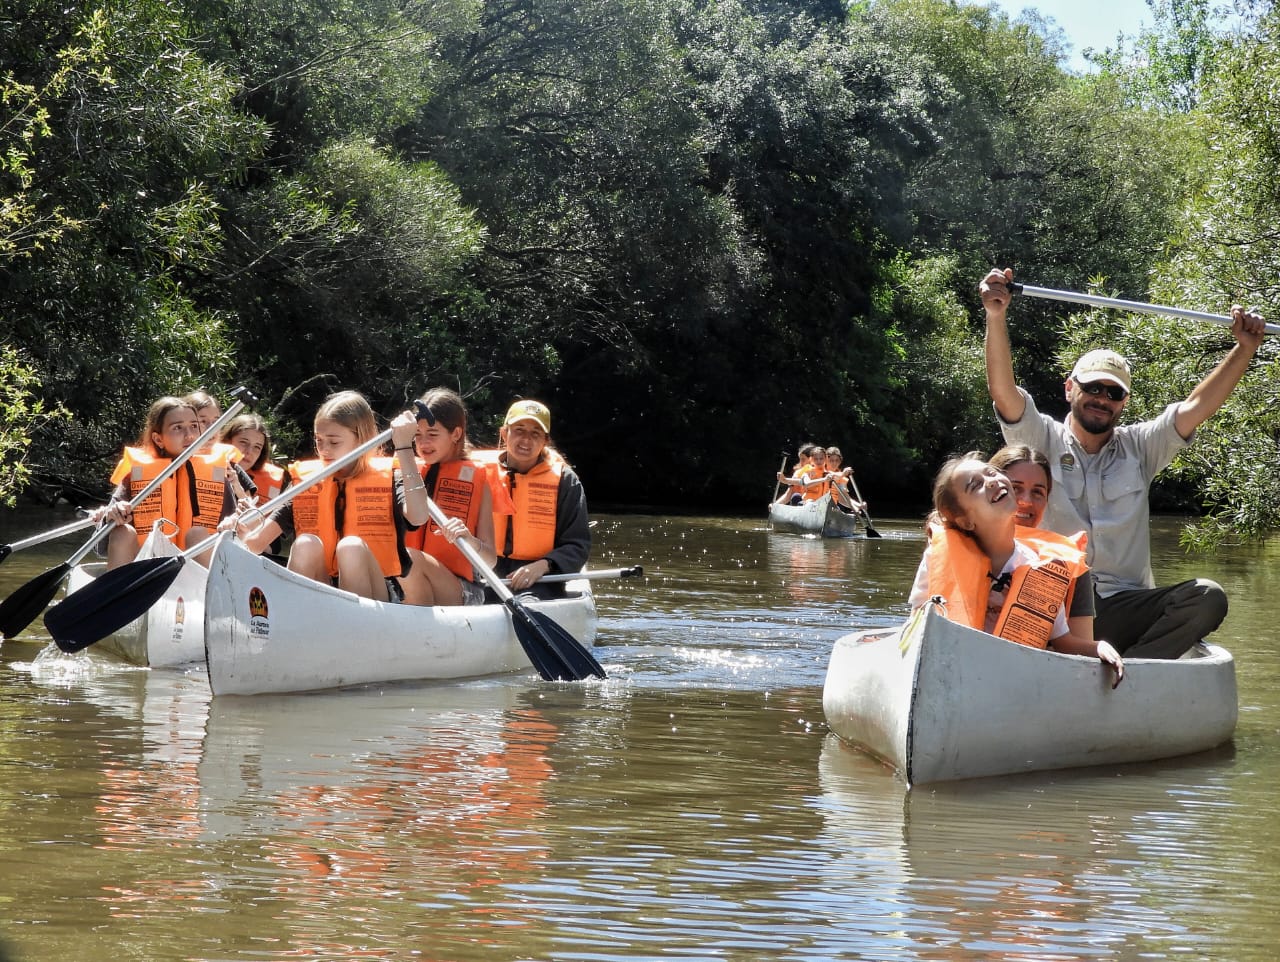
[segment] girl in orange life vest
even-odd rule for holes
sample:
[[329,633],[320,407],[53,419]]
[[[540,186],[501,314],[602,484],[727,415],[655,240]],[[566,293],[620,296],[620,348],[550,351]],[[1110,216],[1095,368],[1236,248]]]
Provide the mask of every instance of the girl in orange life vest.
[[231,420],[222,430],[219,441],[237,448],[243,455],[238,464],[256,485],[258,502],[266,502],[280,494],[288,484],[289,477],[285,470],[271,461],[271,438],[265,422],[257,414],[242,414]]
[[825,471],[832,493],[840,507],[848,513],[856,513],[865,511],[866,505],[854,497],[849,487],[849,480],[854,472],[852,467],[842,467],[842,453],[838,447],[832,446],[826,449],[825,464]]
[[[935,518],[929,548],[928,582],[924,601],[936,594],[946,598],[948,618],[1032,647],[1050,647],[1059,652],[1097,657],[1114,669],[1116,686],[1123,678],[1123,661],[1109,642],[1093,640],[1090,623],[1087,635],[1072,633],[1066,619],[1069,597],[1080,575],[1087,571],[1082,548],[1073,539],[1033,529],[1016,530],[1018,506],[1009,479],[974,452],[948,461],[939,472],[934,485]],[[925,602],[913,596],[913,608]]]
[[801,445],[798,451],[798,462],[791,477],[786,477],[780,471],[777,476],[778,483],[788,486],[777,499],[777,503],[800,504],[804,496],[804,479],[815,470],[813,454],[817,446],[810,442]]
[[[1012,485],[1017,508],[1015,522],[1019,529],[1039,529],[1052,489],[1052,476],[1049,461],[1045,454],[1024,444],[1013,444],[1000,449],[987,462],[1006,475]],[[1094,637],[1093,628],[1095,613],[1093,579],[1092,572],[1085,572],[1078,580],[1067,616],[1071,633],[1084,637]]]
[[512,503],[511,515],[495,511],[493,520],[498,558],[494,570],[510,580],[513,592],[531,592],[539,598],[564,597],[565,587],[562,582],[543,583],[539,580],[549,573],[580,572],[589,557],[591,542],[587,505],[583,487],[575,472],[550,444],[551,413],[546,405],[534,400],[518,400],[510,406],[499,434],[498,470],[500,483]]
[[[285,470],[271,461],[271,439],[266,425],[262,418],[255,414],[241,414],[224,426],[219,439],[220,443],[234,446],[243,456],[236,466],[251,480],[256,496],[248,499],[250,503],[264,503],[278,496],[290,482],[290,476]],[[279,560],[283,539],[278,539],[269,546],[268,553]]]
[[493,475],[483,464],[468,460],[467,413],[461,397],[447,388],[432,388],[418,400],[434,417],[434,425],[419,419],[414,440],[417,454],[425,468],[421,476],[428,494],[448,517],[448,525],[441,529],[432,520],[407,537],[413,567],[400,581],[406,603],[421,605],[483,605],[485,592],[470,564],[455,543],[459,538],[466,538],[490,567],[495,563],[493,520]]
[[[391,422],[395,458],[366,454],[345,471],[309,489],[275,511],[261,526],[251,532],[237,523],[237,530],[248,549],[259,553],[288,530],[296,534],[287,568],[314,579],[378,601],[399,600],[395,579],[408,570],[410,560],[403,545],[406,527],[419,525],[427,519],[426,502],[421,484],[404,484],[402,477],[417,478],[411,444],[416,422],[412,414],[404,412]],[[294,484],[347,454],[378,433],[375,416],[366,399],[355,391],[345,391],[329,396],[315,416],[314,437],[317,459],[291,464],[290,471]]]
[[202,433],[222,415],[220,405],[214,397],[203,390],[198,389],[189,393],[183,398],[193,409],[196,413]]
[[155,522],[163,517],[179,527],[174,542],[182,548],[208,537],[221,518],[234,512],[236,499],[227,479],[231,465],[231,449],[196,455],[135,510],[129,506],[130,499],[167,466],[169,461],[187,449],[202,434],[197,416],[186,400],[167,395],[152,403],[136,446],[127,447],[111,478],[117,487],[109,504],[95,512],[95,521],[116,524],[107,537],[107,564],[109,570],[133,561]]

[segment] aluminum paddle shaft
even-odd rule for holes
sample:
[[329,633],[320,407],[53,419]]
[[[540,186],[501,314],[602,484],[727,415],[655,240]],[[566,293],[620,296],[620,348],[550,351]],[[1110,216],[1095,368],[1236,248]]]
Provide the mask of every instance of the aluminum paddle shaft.
[[[1011,293],[1040,298],[1140,313],[1148,313],[1208,322],[1230,328],[1234,322],[1230,315],[1222,315],[1174,307],[1033,286],[1013,282],[1010,286]],[[1264,329],[1267,334],[1280,334],[1280,324],[1266,323]]]

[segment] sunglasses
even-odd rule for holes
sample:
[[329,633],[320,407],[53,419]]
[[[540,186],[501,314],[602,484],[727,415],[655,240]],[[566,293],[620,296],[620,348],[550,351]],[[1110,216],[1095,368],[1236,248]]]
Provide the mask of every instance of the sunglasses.
[[1091,396],[1099,396],[1105,392],[1108,399],[1114,402],[1124,401],[1129,392],[1117,385],[1106,384],[1099,382],[1082,383],[1077,381],[1077,385],[1087,394]]

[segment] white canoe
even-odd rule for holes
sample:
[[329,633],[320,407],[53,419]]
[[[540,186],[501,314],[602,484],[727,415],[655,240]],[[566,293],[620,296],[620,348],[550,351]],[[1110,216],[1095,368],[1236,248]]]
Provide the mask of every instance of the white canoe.
[[769,505],[769,521],[774,530],[788,532],[817,535],[824,538],[847,538],[857,536],[859,515],[844,511],[830,495],[826,494],[819,498],[796,505],[774,502]]
[[910,785],[1032,771],[1155,760],[1211,749],[1230,740],[1236,724],[1238,708],[1234,662],[1229,652],[1215,645],[1199,644],[1179,660],[1126,659],[1124,681],[1113,691],[1111,671],[1096,659],[1028,648],[952,622],[931,607],[898,631],[864,632],[839,638],[833,649],[824,685],[823,706],[829,728],[843,739],[896,766]]
[[[214,695],[309,691],[383,682],[454,679],[532,670],[504,605],[423,607],[375,602],[301,576],[247,550],[227,535],[219,540],[212,559],[205,597],[205,643],[210,685]],[[597,616],[589,580],[567,582],[565,599],[525,603],[529,609],[547,614],[583,645],[592,645],[596,634]]]
[[[204,618],[203,603],[207,570],[191,560],[180,568],[178,575],[159,600],[142,616],[96,644],[97,650],[115,655],[133,664],[152,667],[168,667],[198,662],[204,659]],[[160,531],[162,525],[157,524],[140,549],[136,560],[176,556],[182,552]],[[106,570],[106,562],[93,562],[75,566],[69,576],[67,590],[68,595],[89,583]]]

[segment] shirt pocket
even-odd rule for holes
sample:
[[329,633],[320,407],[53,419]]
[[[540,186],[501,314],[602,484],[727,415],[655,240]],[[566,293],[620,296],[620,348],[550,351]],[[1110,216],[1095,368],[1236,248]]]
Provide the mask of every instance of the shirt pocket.
[[1109,467],[1102,477],[1101,488],[1104,499],[1107,503],[1118,504],[1130,503],[1146,494],[1147,482],[1137,461],[1133,459],[1124,459]]
[[1060,464],[1053,465],[1054,471],[1053,483],[1055,491],[1060,489],[1073,504],[1078,502],[1085,496],[1085,480],[1084,471],[1077,465],[1073,464],[1071,468],[1067,468]]

